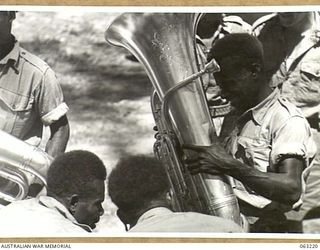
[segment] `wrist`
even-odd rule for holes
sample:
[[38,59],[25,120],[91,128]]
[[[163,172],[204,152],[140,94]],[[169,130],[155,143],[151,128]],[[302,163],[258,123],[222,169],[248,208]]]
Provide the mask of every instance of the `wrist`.
[[226,173],[229,175],[235,178],[240,178],[246,174],[250,168],[245,164],[237,160],[233,159],[233,161],[231,161],[227,164],[229,164],[229,173]]

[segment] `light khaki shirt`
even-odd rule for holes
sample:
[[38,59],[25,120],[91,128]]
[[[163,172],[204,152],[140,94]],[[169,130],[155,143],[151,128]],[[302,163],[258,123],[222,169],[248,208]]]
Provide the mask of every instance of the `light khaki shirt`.
[[281,86],[283,96],[298,107],[303,109],[304,113],[309,113],[316,108],[320,111],[320,20],[318,13],[314,11],[311,28],[301,34],[301,40],[295,46],[291,53],[287,52],[287,46],[284,34],[284,28],[281,26],[278,15],[274,14],[260,18],[253,25],[253,32],[263,44],[266,73],[271,77],[270,82],[271,87]]
[[[262,172],[278,172],[278,164],[285,156],[290,155],[301,156],[305,161],[306,166],[301,177],[303,186],[301,197],[302,199],[305,189],[305,182],[310,170],[310,163],[316,152],[316,146],[313,140],[310,127],[300,110],[284,98],[280,96],[280,92],[277,87],[266,99],[253,108],[247,111],[238,118],[233,126],[222,128],[222,137],[224,137],[224,143],[227,150],[234,158]],[[259,195],[239,181],[231,179],[234,190],[238,198],[258,208],[263,208],[272,201]],[[300,199],[293,207],[297,207],[302,204]],[[290,210],[292,207],[281,206],[286,210]],[[226,123],[231,123],[226,120]]]
[[10,53],[0,61],[0,129],[18,138],[37,146],[40,142],[42,135],[43,125],[48,126],[58,120],[67,113],[68,108],[63,99],[62,91],[54,72],[45,62],[20,47],[17,41],[14,47]]
[[38,198],[34,198],[17,201],[5,206],[0,209],[0,219],[1,223],[0,232],[0,237],[11,236],[17,237],[38,236],[59,236],[83,235],[91,232],[91,228],[86,225],[78,223],[76,220],[66,207],[54,198],[47,196],[41,196]]
[[158,207],[149,210],[142,215],[138,220],[137,224],[128,231],[131,232],[194,232],[192,233],[202,232],[233,233],[239,233],[244,232],[242,228],[234,222],[230,220],[215,216],[192,212],[174,212],[164,207]]

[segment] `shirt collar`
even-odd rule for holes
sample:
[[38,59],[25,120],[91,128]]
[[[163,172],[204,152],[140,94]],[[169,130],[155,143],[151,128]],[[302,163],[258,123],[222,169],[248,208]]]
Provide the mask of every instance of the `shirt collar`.
[[250,112],[252,113],[252,116],[254,120],[257,124],[261,125],[270,107],[277,101],[280,96],[280,90],[277,88],[275,88],[270,95],[261,102],[254,107],[248,110],[243,114],[241,116],[239,119],[240,120],[244,117]]
[[1,61],[0,59],[0,64],[4,65],[10,63],[8,62],[12,61],[15,62],[11,65],[14,66],[17,70],[19,58],[20,52],[20,48],[18,40],[17,42],[16,40],[13,48]]
[[79,223],[76,220],[73,216],[64,205],[57,200],[52,197],[46,196],[40,196],[39,199],[39,203],[46,207],[51,209],[55,209],[63,216],[74,224],[80,227],[89,232],[92,232],[92,229],[87,225]]
[[157,208],[153,208],[147,211],[140,216],[137,222],[137,224],[152,217],[161,215],[173,213],[171,210],[165,207],[155,207]]

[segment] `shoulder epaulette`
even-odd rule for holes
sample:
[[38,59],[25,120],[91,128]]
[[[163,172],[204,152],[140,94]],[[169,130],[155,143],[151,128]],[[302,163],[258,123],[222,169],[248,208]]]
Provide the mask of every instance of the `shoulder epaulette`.
[[290,115],[302,115],[302,114],[301,110],[296,108],[297,107],[286,98],[282,96],[278,98],[279,103],[287,110]]
[[20,56],[22,57],[28,62],[37,68],[42,72],[46,71],[48,68],[49,67],[48,64],[38,57],[34,55],[26,50],[22,48],[20,48]]

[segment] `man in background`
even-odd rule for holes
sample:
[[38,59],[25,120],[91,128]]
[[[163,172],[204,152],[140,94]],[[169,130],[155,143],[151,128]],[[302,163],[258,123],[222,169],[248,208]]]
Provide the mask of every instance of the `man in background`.
[[87,151],[77,150],[59,155],[55,159],[50,166],[47,177],[47,195],[29,199],[14,202],[4,207],[0,211],[0,219],[1,223],[0,232],[1,236],[9,235],[14,236],[25,236],[29,235],[38,236],[60,235],[92,232],[104,211],[102,207],[105,195],[105,189],[106,169],[102,161],[94,154]]
[[15,11],[0,11],[0,129],[26,142],[35,146],[39,146],[42,136],[43,130],[43,126],[49,126],[51,134],[49,139],[46,144],[45,151],[50,155],[54,157],[65,151],[69,135],[69,126],[66,114],[68,109],[67,105],[64,103],[62,91],[54,72],[44,61],[20,47],[19,43],[11,33],[12,25],[16,15]]
[[120,159],[116,166],[111,173],[108,180],[108,191],[112,201],[118,208],[117,215],[130,232],[243,232],[239,225],[235,224],[233,221],[213,216],[192,212],[173,212],[171,208],[172,199],[168,180],[164,168],[158,160],[150,156],[139,155],[135,156],[128,156]]
[[304,201],[299,213],[295,212],[290,215],[293,221],[299,223],[309,210],[320,206],[320,134],[319,119],[320,103],[320,46],[320,29],[319,16],[318,12],[290,12],[286,13],[278,13],[265,16],[257,20],[253,25],[253,31],[263,45],[265,66],[269,83],[272,88],[280,88],[282,95],[302,110],[303,114],[307,119],[312,129],[312,133],[317,145],[318,151],[309,175],[306,187],[306,193],[304,197]]
[[[0,11],[0,129],[36,147],[40,145],[43,134],[43,127],[47,125],[50,129],[50,136],[45,146],[45,150],[50,156],[55,157],[65,151],[69,137],[69,123],[66,115],[68,108],[63,99],[62,91],[54,72],[44,61],[20,47],[19,43],[11,32],[12,28],[12,24],[16,16],[16,11]],[[0,188],[6,192],[12,193],[17,188],[5,179],[0,178]],[[32,197],[39,192],[42,186],[34,184],[29,187],[29,193]],[[0,203],[6,205],[9,201],[0,200]],[[32,178],[28,173],[28,177]]]

